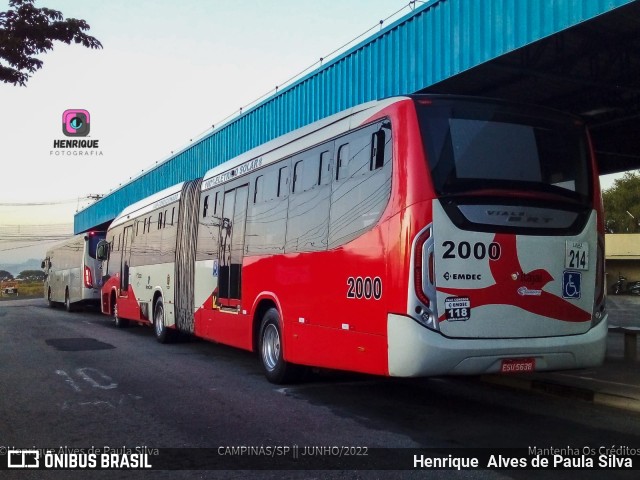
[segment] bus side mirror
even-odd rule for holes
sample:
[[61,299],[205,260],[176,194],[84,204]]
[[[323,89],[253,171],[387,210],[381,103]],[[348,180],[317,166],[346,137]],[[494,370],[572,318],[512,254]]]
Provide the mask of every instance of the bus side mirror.
[[100,240],[97,245],[96,250],[96,258],[101,261],[104,261],[108,259],[109,253],[109,243],[105,240]]
[[41,269],[45,269],[46,264],[45,261],[42,261],[41,264]]

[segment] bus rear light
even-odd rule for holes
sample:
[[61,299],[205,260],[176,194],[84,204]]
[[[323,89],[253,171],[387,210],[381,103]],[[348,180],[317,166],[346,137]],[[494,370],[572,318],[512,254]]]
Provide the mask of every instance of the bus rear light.
[[432,227],[429,226],[418,233],[413,242],[412,251],[412,267],[411,271],[412,277],[409,290],[409,300],[408,311],[412,318],[424,326],[432,330],[439,331],[439,326],[437,316],[435,277],[434,240],[432,234]]
[[428,279],[431,286],[435,285],[434,281],[435,277],[434,252],[430,252],[429,257],[428,269],[429,275],[429,279]]
[[[416,296],[421,303],[427,307],[430,307],[430,300],[424,291],[424,266],[423,262],[424,258],[424,248],[425,244],[430,237],[431,230],[427,229],[418,239],[415,245],[414,270],[414,288]],[[429,268],[427,271],[430,278],[427,280],[431,281],[431,271],[432,253],[429,257]]]
[[87,266],[85,266],[84,269],[84,286],[87,288],[93,288],[93,281],[91,269]]
[[594,295],[594,309],[592,319],[592,326],[597,325],[605,317],[606,309],[606,302],[604,280],[605,275],[604,270],[604,265],[605,261],[604,256],[604,237],[599,232],[597,242],[596,276]]

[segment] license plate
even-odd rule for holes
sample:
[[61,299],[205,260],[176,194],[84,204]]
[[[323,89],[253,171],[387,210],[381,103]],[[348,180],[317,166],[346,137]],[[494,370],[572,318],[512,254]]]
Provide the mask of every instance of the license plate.
[[535,358],[518,358],[516,359],[506,359],[502,360],[500,369],[501,373],[524,373],[531,372],[535,371]]
[[566,241],[566,245],[565,268],[577,270],[589,270],[589,246],[587,242],[582,242]]

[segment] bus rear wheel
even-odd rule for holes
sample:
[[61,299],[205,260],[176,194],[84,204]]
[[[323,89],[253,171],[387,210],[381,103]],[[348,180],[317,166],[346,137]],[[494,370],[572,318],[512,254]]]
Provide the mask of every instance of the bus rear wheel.
[[114,324],[117,328],[125,328],[129,326],[129,321],[125,319],[120,318],[118,314],[118,308],[117,303],[115,300],[112,305],[112,309]]
[[301,380],[304,375],[306,368],[302,366],[293,364],[284,360],[283,353],[282,333],[280,315],[276,308],[270,308],[264,315],[262,321],[259,336],[259,343],[258,347],[261,361],[265,375],[269,382],[276,384],[281,384],[292,383]]
[[65,291],[65,308],[67,312],[73,312],[74,310],[74,308],[70,301],[69,292],[67,288]]

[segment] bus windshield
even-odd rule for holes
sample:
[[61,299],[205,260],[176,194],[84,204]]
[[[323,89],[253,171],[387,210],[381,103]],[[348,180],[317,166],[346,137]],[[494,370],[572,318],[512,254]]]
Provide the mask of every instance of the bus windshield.
[[591,203],[591,175],[585,126],[576,118],[551,111],[528,107],[524,109],[496,102],[438,98],[421,99],[416,98],[416,106],[424,145],[435,190],[441,196],[463,194],[481,190],[514,191],[540,191],[587,205]]

